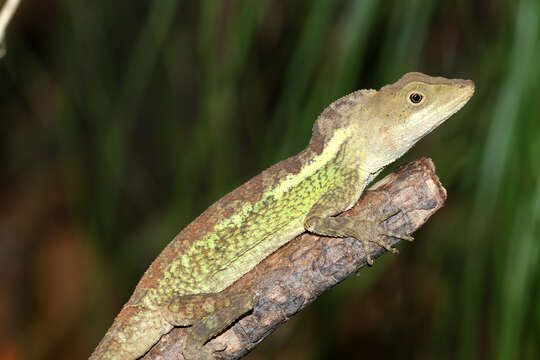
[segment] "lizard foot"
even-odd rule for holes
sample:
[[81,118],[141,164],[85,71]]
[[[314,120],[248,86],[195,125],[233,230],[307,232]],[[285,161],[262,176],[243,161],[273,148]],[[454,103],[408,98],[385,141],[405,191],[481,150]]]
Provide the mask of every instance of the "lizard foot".
[[374,220],[363,220],[358,222],[356,228],[357,235],[354,237],[361,241],[365,252],[368,265],[373,265],[373,260],[370,255],[369,250],[369,243],[374,243],[388,251],[396,254],[400,252],[391,246],[380,237],[383,236],[394,237],[409,241],[414,241],[413,237],[384,229],[382,226],[383,222],[399,213],[401,209],[396,209],[396,210],[387,214],[379,216]]
[[215,352],[216,353],[224,351],[227,347],[227,345],[222,343],[218,343],[214,344],[209,344],[206,346],[196,346],[184,347],[182,353],[186,360],[216,360]]

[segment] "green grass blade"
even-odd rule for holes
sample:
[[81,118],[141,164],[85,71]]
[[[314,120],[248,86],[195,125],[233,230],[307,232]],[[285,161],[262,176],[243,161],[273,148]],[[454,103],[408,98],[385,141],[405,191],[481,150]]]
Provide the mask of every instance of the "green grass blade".
[[462,359],[471,359],[476,357],[478,327],[480,323],[481,306],[480,299],[482,299],[481,289],[485,289],[487,259],[492,253],[486,239],[497,235],[489,233],[489,224],[494,221],[496,206],[504,179],[504,174],[508,161],[517,121],[519,120],[518,111],[524,95],[523,91],[531,80],[528,75],[527,68],[537,59],[534,51],[538,28],[535,16],[531,11],[536,7],[532,2],[522,1],[519,5],[515,24],[514,45],[511,51],[511,61],[508,70],[508,75],[495,104],[492,124],[489,128],[478,177],[478,185],[475,196],[474,207],[471,217],[475,223],[471,236],[464,272],[466,274],[462,289],[463,310],[460,341],[460,353]]

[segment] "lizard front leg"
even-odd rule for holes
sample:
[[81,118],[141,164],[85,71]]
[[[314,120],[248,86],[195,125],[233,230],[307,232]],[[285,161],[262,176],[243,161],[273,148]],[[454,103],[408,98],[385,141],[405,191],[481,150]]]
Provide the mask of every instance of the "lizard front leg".
[[336,187],[323,195],[313,206],[306,217],[304,224],[306,230],[319,235],[338,237],[352,237],[362,242],[368,264],[372,265],[373,261],[369,253],[369,243],[372,242],[380,246],[393,253],[399,252],[382,239],[382,236],[390,236],[412,241],[413,237],[388,231],[381,227],[381,223],[398,213],[399,210],[384,216],[378,217],[374,220],[362,220],[350,218],[341,218],[331,217],[348,209],[357,199],[356,193],[358,184],[357,177],[352,177],[353,180],[341,187]]

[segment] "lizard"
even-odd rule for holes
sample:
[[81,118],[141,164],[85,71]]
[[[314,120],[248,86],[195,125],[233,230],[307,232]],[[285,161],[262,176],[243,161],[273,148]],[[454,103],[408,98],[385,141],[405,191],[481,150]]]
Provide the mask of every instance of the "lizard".
[[400,157],[416,143],[464,106],[475,92],[473,81],[430,76],[420,73],[407,73],[396,82],[376,90],[358,90],[333,102],[318,116],[308,145],[303,151],[270,167],[214,203],[175,237],[152,263],[141,278],[132,295],[92,354],[89,360],[132,360],[144,355],[164,335],[176,326],[187,327],[182,349],[185,360],[211,360],[227,346],[203,346],[208,341],[253,309],[253,295],[248,292],[229,293],[224,290],[283,245],[305,231],[329,237],[351,237],[360,241],[366,250],[368,264],[374,264],[367,250],[371,241],[391,252],[398,252],[384,241],[384,235],[413,240],[410,236],[386,231],[380,224],[384,219],[366,220],[334,217],[353,206],[371,181],[388,165]]

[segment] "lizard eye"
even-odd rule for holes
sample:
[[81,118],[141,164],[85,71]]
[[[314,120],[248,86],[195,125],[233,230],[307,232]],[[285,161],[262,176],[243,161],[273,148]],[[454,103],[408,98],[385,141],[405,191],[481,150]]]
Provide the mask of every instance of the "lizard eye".
[[418,104],[422,102],[423,98],[424,98],[422,94],[415,92],[414,92],[410,94],[409,97],[410,102],[414,104]]

